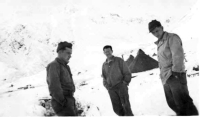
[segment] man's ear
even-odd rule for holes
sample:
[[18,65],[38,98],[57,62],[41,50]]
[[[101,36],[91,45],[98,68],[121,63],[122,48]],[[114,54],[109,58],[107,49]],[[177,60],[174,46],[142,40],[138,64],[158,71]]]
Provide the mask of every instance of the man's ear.
[[164,29],[162,25],[161,27],[164,32]]
[[112,53],[113,55],[113,51],[111,51]]
[[60,50],[59,49],[58,54],[60,54],[64,51],[62,50]]

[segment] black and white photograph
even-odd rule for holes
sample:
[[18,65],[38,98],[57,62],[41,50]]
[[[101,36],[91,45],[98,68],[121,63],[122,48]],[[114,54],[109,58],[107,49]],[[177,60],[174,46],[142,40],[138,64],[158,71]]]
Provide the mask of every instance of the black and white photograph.
[[200,95],[199,88],[200,84],[199,79],[199,54],[200,47],[199,43],[200,37],[200,0],[0,0],[0,117],[34,117],[87,116],[199,116],[199,103]]

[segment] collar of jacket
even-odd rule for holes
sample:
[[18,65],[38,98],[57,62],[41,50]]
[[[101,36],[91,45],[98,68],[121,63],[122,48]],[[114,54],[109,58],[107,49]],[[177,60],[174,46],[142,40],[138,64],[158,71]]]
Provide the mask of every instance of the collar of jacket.
[[63,60],[57,57],[56,60],[56,61],[62,65],[66,68],[67,68],[68,71],[72,79],[72,74],[70,68],[67,64],[69,63],[67,62],[66,62]]
[[65,66],[66,64],[67,66],[68,62],[66,62],[63,60],[57,57],[56,60],[56,61]]
[[153,42],[157,45],[158,45],[160,41],[165,41],[163,40],[167,38],[166,37],[167,33],[165,32],[163,32],[162,37],[161,35],[161,39],[160,37],[156,42]]
[[[115,60],[115,56],[112,56],[111,60],[109,61],[114,61]],[[105,63],[109,63],[107,58],[105,62]]]

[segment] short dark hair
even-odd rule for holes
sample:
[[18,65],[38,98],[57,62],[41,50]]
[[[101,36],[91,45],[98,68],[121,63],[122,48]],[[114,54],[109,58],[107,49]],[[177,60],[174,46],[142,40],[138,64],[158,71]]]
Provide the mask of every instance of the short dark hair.
[[148,29],[149,27],[149,32],[151,32],[157,27],[158,27],[162,26],[160,22],[156,20],[151,20],[153,21],[149,22]]
[[65,41],[64,42],[60,42],[58,45],[57,49],[57,53],[59,50],[65,50],[66,47],[72,49],[72,44]]
[[104,50],[104,49],[108,49],[109,47],[113,52],[112,47],[113,46],[107,45],[103,47],[103,52]]

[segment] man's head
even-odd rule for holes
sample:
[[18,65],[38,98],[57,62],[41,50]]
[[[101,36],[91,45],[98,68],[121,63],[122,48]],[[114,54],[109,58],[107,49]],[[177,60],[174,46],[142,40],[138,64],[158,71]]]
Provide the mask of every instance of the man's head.
[[163,31],[163,27],[160,22],[156,20],[152,20],[149,24],[149,26],[148,24],[149,32],[153,34],[153,35],[159,39],[162,37]]
[[104,46],[103,50],[105,55],[106,55],[107,59],[108,58],[112,57],[113,49],[112,51],[112,46],[108,45]]
[[72,44],[65,41],[66,42],[60,42],[58,45],[57,50],[58,56],[59,58],[65,60],[63,61],[69,62],[70,57],[71,59],[72,49]]

